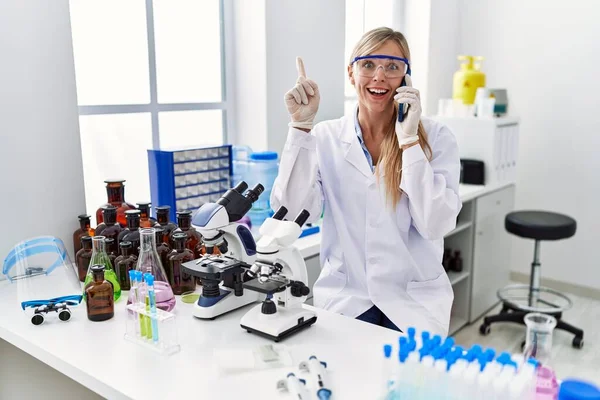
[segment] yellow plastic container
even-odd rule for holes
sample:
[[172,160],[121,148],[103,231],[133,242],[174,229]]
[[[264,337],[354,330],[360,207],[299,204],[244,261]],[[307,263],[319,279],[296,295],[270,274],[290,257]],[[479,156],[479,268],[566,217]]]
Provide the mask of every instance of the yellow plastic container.
[[474,103],[477,88],[485,87],[486,79],[485,74],[480,69],[480,63],[483,59],[483,57],[475,56],[468,56],[462,55],[457,58],[463,62],[460,67],[459,71],[455,72],[453,80],[453,99],[461,99],[463,103],[469,105]]

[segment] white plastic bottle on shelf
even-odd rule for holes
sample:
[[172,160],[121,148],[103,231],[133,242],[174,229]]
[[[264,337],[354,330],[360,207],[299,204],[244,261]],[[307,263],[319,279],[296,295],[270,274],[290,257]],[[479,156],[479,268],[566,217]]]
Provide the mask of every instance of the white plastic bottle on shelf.
[[253,230],[257,230],[261,226],[265,219],[271,216],[273,212],[270,203],[270,196],[273,185],[278,173],[278,156],[276,152],[268,151],[262,152],[254,152],[249,155],[245,170],[244,179],[249,186],[251,187],[258,183],[262,184],[264,188],[264,192],[257,201],[253,203],[252,207],[248,214],[251,221]]

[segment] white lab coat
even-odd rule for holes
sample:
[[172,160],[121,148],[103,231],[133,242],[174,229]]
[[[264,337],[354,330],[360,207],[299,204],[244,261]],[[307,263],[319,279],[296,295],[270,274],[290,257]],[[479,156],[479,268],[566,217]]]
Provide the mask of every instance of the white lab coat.
[[371,170],[356,134],[353,115],[336,120],[325,121],[316,125],[310,134],[294,128],[290,128],[279,166],[279,174],[272,189],[271,202],[274,210],[282,205],[288,208],[288,218],[294,218],[303,207],[310,212],[309,221],[316,221],[324,210],[320,259],[322,270],[313,290],[315,306],[355,318],[375,305],[397,326],[404,332],[411,326],[445,336],[448,332],[453,290],[441,263],[443,252],[443,236],[455,227],[457,215],[462,206],[458,193],[460,166],[458,149],[454,136],[448,128],[432,120],[422,119],[434,156],[430,162],[418,144],[403,152],[401,189],[403,193],[395,211],[386,205],[384,181],[380,179],[379,183]]

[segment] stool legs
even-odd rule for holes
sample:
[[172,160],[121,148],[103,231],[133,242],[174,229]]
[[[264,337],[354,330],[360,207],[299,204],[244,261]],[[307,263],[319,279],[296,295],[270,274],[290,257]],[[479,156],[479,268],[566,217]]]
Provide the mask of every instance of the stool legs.
[[536,239],[534,247],[534,259],[531,266],[530,287],[529,299],[528,304],[531,307],[536,307],[538,303],[539,299],[540,280],[540,241]]

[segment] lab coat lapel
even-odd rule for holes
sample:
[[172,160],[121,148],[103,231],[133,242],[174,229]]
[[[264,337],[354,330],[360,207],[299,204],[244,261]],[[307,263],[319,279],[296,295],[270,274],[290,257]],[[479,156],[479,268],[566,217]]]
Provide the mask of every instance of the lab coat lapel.
[[346,116],[346,121],[341,136],[345,160],[351,164],[364,175],[369,178],[373,177],[373,174],[368,163],[367,159],[359,142],[354,125],[353,121],[351,117]]

